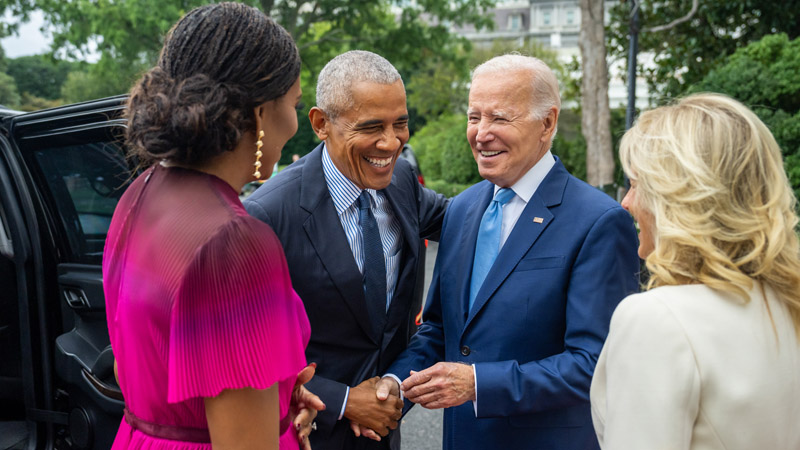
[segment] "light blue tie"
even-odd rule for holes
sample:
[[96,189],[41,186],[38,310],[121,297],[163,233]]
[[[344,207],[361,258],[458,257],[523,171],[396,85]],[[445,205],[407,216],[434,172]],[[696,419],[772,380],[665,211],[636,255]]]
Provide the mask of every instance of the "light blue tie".
[[469,309],[471,310],[476,297],[488,273],[495,261],[499,252],[502,227],[502,208],[515,194],[511,188],[501,188],[496,194],[483,215],[478,232],[470,286]]

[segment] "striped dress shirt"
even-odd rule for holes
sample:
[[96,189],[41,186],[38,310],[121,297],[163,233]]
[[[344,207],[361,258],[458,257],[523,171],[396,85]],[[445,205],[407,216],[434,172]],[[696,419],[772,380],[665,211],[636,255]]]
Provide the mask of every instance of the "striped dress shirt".
[[[355,260],[360,272],[364,274],[364,253],[363,236],[359,221],[359,211],[356,201],[361,194],[362,190],[340,172],[336,167],[330,157],[326,146],[324,146],[322,155],[323,171],[328,188]],[[394,217],[394,213],[386,197],[382,192],[371,189],[366,189],[370,197],[371,208],[379,229],[386,268],[386,308],[387,311],[392,299],[398,276],[402,239],[400,224]]]

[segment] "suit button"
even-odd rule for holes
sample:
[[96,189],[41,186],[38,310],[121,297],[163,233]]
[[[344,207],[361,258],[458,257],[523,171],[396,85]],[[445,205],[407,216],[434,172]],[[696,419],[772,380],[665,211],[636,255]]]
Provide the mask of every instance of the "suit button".
[[461,348],[461,354],[464,356],[469,356],[471,352],[471,349],[467,346],[466,345]]

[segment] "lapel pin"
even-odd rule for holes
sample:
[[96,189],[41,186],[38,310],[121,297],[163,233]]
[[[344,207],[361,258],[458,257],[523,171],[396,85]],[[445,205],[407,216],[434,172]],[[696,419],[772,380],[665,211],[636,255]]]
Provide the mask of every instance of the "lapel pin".
[[543,218],[539,217],[534,217],[533,220],[534,223],[543,223]]

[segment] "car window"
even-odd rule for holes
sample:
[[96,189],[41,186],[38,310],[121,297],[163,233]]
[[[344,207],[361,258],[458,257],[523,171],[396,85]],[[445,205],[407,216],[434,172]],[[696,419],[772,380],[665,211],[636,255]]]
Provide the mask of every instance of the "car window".
[[106,236],[115,207],[131,178],[124,154],[118,143],[111,141],[89,142],[53,147],[39,147],[32,152],[36,165],[45,181],[46,195],[63,226],[70,252],[69,261],[74,262],[92,264],[101,264]]

